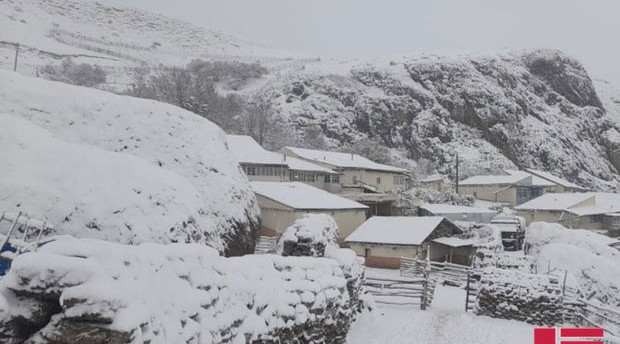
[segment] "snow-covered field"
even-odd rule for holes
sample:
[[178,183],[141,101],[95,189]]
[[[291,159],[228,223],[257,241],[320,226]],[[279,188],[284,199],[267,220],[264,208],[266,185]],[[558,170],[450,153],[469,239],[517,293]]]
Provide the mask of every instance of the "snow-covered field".
[[[435,294],[431,307],[425,311],[420,310],[418,306],[388,306],[380,305],[373,312],[362,314],[354,324],[348,335],[347,343],[354,344],[370,343],[377,344],[408,344],[412,343],[423,344],[432,344],[436,343],[449,344],[480,343],[515,344],[530,343],[533,339],[533,325],[520,322],[477,316],[471,313],[465,313],[464,309],[465,291],[458,288],[438,285]],[[379,274],[390,274],[390,272],[373,271]]]

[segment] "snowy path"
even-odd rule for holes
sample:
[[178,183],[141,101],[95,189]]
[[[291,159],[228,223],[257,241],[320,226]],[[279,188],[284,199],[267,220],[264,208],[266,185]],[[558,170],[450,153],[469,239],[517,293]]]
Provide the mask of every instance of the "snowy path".
[[428,311],[422,311],[417,307],[393,306],[389,307],[381,306],[372,314],[364,314],[354,323],[348,337],[348,344],[365,343],[378,344],[382,343],[391,344],[409,343],[426,344],[436,343],[447,344],[480,343],[519,344],[528,343],[533,340],[533,326],[519,322],[477,316],[464,312],[465,291],[458,288],[438,286],[432,306]]

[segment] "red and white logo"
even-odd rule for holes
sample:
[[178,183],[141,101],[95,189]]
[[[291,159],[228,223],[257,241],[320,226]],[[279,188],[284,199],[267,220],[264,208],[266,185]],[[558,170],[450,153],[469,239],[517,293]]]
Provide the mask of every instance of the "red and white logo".
[[601,328],[537,328],[534,331],[534,344],[603,344],[604,330]]

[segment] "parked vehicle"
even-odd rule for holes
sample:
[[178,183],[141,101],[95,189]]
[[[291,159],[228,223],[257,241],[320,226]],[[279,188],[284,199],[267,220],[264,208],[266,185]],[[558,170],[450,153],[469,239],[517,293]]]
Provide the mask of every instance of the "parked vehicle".
[[523,245],[525,234],[526,223],[525,218],[519,216],[507,215],[499,215],[490,222],[501,230],[502,242],[505,250],[517,251],[523,249]]

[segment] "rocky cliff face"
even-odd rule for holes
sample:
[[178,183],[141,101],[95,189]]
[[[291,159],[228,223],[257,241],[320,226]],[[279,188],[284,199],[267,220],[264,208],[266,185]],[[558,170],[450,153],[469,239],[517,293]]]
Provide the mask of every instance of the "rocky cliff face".
[[424,161],[425,165],[444,173],[452,173],[456,153],[460,155],[466,172],[477,173],[505,167],[536,168],[551,171],[568,179],[597,189],[617,189],[620,179],[617,169],[610,160],[610,154],[620,147],[619,128],[606,111],[598,97],[587,72],[579,62],[557,51],[537,50],[527,52],[493,56],[448,58],[432,57],[385,63],[357,64],[328,68],[324,65],[309,67],[306,71],[273,81],[260,96],[270,99],[280,121],[302,138],[308,127],[320,127],[329,147],[336,148],[343,144],[369,138],[377,140],[405,160]]

